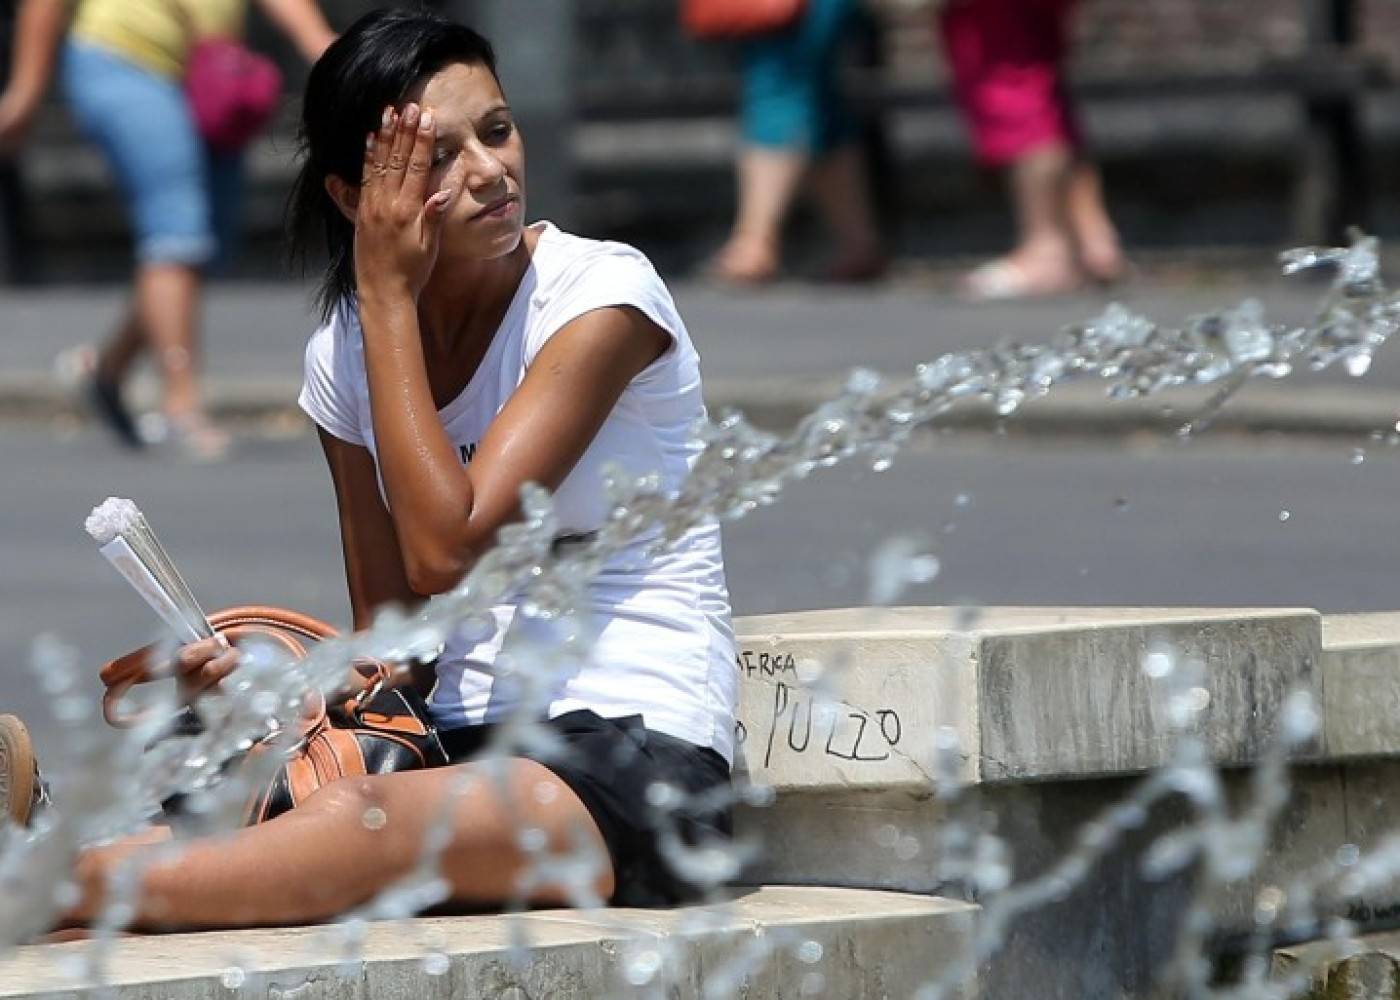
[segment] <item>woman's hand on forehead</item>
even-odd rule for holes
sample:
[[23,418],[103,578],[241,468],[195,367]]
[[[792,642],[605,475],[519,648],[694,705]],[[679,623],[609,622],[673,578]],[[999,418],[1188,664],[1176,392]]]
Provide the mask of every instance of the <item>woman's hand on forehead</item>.
[[428,193],[436,133],[433,111],[410,102],[400,112],[391,107],[385,108],[379,131],[368,134],[356,219],[355,259],[362,290],[365,282],[404,280],[408,291],[415,297],[426,283],[436,261],[443,216],[465,183],[465,164],[455,165],[436,192]]

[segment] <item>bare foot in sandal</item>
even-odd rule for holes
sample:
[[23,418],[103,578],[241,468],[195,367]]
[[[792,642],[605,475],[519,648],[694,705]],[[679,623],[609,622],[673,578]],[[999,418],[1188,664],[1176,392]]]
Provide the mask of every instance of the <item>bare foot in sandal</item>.
[[1066,294],[1078,290],[1082,285],[1082,276],[1076,268],[1064,263],[1051,263],[1029,260],[1024,255],[1015,254],[981,264],[964,275],[960,283],[960,293],[963,298],[977,302],[1001,301]]
[[772,242],[758,237],[736,235],[731,237],[706,266],[706,274],[713,280],[730,284],[751,286],[765,284],[776,279],[779,273],[779,262],[777,248]]

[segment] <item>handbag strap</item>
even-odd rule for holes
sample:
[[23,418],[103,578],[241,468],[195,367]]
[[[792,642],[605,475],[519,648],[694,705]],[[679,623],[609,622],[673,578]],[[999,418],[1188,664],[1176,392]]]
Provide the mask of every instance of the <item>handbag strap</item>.
[[[229,608],[212,614],[209,619],[215,631],[232,640],[251,634],[259,634],[279,642],[296,658],[304,657],[306,650],[303,640],[319,641],[337,636],[337,630],[323,621],[293,610],[274,606],[252,605]],[[109,725],[127,727],[137,722],[137,716],[120,714],[117,703],[136,685],[150,682],[168,674],[154,658],[158,644],[153,643],[109,662],[100,669],[99,678],[106,689],[103,695],[103,714]]]

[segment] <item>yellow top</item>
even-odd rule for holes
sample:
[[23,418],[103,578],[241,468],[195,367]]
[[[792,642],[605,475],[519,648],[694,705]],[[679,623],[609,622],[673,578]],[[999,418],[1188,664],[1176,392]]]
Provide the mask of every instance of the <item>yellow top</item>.
[[192,38],[214,35],[242,37],[247,0],[71,0],[76,6],[71,29],[74,38],[112,52],[162,75],[178,79],[182,76]]

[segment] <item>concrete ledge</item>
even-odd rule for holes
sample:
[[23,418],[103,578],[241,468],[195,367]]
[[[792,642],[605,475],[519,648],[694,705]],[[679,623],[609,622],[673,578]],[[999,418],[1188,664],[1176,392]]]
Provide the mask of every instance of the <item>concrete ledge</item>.
[[1328,616],[1323,619],[1324,712],[1326,723],[1328,756],[1336,759],[1393,755],[1400,751],[1400,634],[1400,611]]
[[1282,700],[1292,688],[1310,690],[1321,704],[1321,616],[1312,610],[985,608],[968,617],[944,608],[888,608],[809,612],[738,619],[742,683],[740,765],[753,780],[782,792],[838,788],[928,795],[939,729],[955,734],[963,757],[958,778],[973,783],[1019,782],[1107,776],[1145,771],[1168,761],[1172,729],[1141,665],[1150,648],[1160,642],[1204,666],[1204,733],[1218,764],[1241,765],[1253,762],[1270,739]]
[[[116,1000],[192,1000],[235,995],[302,1000],[425,1000],[429,998],[591,998],[640,994],[642,986],[669,985],[664,995],[699,997],[708,989],[753,1000],[806,995],[877,998],[912,995],[966,947],[976,919],[976,906],[944,899],[856,890],[767,887],[735,890],[733,900],[720,904],[667,910],[539,911],[517,916],[434,918],[369,924],[354,956],[344,956],[334,928],[300,928],[128,938],[116,943],[106,961],[107,996]],[[82,985],[71,978],[88,943],[24,947],[0,962],[0,997],[37,999],[69,996]]]
[[[765,846],[749,875],[750,880],[947,892],[936,863],[949,821],[960,821],[966,830],[996,829],[1020,883],[1051,872],[1081,845],[1084,833],[1132,794],[1144,772],[1168,763],[1174,733],[1142,663],[1157,643],[1200,665],[1197,726],[1222,774],[1226,798],[1239,810],[1253,796],[1251,766],[1273,742],[1284,697],[1295,688],[1311,692],[1320,711],[1320,731],[1290,771],[1290,797],[1258,869],[1211,891],[1207,899],[1218,930],[1227,937],[1250,931],[1258,891],[1332,858],[1343,843],[1367,852],[1400,825],[1400,800],[1390,793],[1400,775],[1400,731],[1395,724],[1400,673],[1400,613],[1325,617],[1308,609],[987,608],[969,614],[939,607],[811,612],[740,619],[741,764],[752,781],[776,791],[771,806],[739,809],[737,827]],[[1196,890],[1192,870],[1156,881],[1143,878],[1142,858],[1155,842],[1192,820],[1181,797],[1169,797],[1134,818],[1058,901],[1020,917],[1006,946],[982,971],[984,996],[1020,998],[1032,982],[1047,996],[1145,996],[1174,947],[1174,934]],[[1348,902],[1344,916],[1377,930],[1400,913],[1400,895],[1381,885]],[[933,795],[939,730],[957,738],[956,776],[967,786],[957,804]]]

